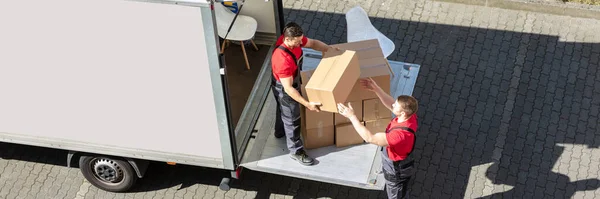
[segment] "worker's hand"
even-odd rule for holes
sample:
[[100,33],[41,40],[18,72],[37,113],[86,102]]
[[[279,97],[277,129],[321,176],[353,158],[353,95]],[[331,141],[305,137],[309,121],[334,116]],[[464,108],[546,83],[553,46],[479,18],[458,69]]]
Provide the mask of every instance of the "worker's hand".
[[319,106],[323,105],[322,104],[318,102],[308,102],[310,103],[306,106],[309,110],[313,111],[320,112],[320,110]]
[[362,87],[363,88],[371,91],[375,91],[380,88],[379,87],[376,83],[375,81],[370,78],[364,78],[359,80]]
[[355,117],[355,114],[353,108],[349,102],[348,105],[348,106],[343,105],[345,104],[339,103],[338,104],[338,113],[347,118]]

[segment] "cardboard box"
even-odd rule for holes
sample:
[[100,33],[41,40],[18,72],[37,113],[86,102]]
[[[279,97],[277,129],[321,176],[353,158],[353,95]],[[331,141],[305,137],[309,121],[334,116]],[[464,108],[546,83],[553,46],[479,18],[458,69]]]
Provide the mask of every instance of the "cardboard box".
[[[301,115],[302,121],[307,129],[311,129],[323,126],[333,126],[334,124],[334,113],[322,111],[318,112],[312,111],[307,108],[303,106],[301,106]],[[301,92],[303,96],[306,94],[306,91],[303,85],[301,88]]]
[[381,119],[369,121],[366,121],[365,124],[366,128],[372,133],[382,132],[386,132],[385,131],[392,118],[381,118]]
[[312,149],[324,147],[334,145],[334,132],[335,128],[332,124],[331,126],[325,126],[317,128],[309,129],[304,129],[302,130],[302,134],[304,146],[305,149]]
[[[391,93],[390,85],[391,79],[390,72],[387,71],[386,67],[380,67],[370,68],[361,68],[361,74],[360,78],[370,78],[374,80],[382,90],[386,93]],[[352,89],[346,100],[347,101],[359,101],[367,99],[377,98],[377,95],[373,92],[362,88],[358,79],[354,84]],[[303,82],[307,82],[313,74],[315,70],[307,70],[301,72],[301,77]],[[304,89],[304,84],[301,88]],[[305,97],[307,95],[303,94]]]
[[[391,79],[394,75],[388,61],[384,56],[378,41],[376,38],[369,40],[331,45],[342,49],[339,51],[329,51],[323,54],[324,58],[340,55],[345,50],[349,50],[356,51],[360,68],[360,74],[359,78],[372,78],[382,89],[386,93],[390,93],[390,86]],[[349,96],[347,97],[346,101],[356,101],[374,98],[377,98],[376,93],[363,89],[358,80],[353,86]],[[303,75],[310,77],[312,71],[307,71]]]
[[[355,114],[359,120],[359,121],[363,121],[363,111],[362,100],[358,100],[360,101],[354,101],[350,102],[354,110]],[[335,113],[335,119],[334,117],[335,125],[346,123],[350,123],[350,120],[347,118],[338,113]],[[345,105],[349,104],[347,103],[349,102],[344,102]]]
[[325,126],[333,126],[334,124],[334,115],[333,113],[321,111],[319,112],[312,111],[304,107],[303,106],[304,112],[304,116],[302,119],[305,123],[306,128],[309,129]]
[[341,54],[337,56],[332,56],[322,59],[307,83],[305,87],[308,101],[321,103],[320,110],[328,112],[337,113],[337,103],[345,102],[352,89],[351,85],[355,84],[360,75],[360,69],[357,55],[355,51],[346,50]]
[[[385,93],[390,94],[391,92],[391,78],[390,73],[386,72],[385,67],[377,67],[368,69],[361,68],[361,78],[370,78],[374,80],[377,84]],[[360,85],[360,81],[357,81],[353,87],[350,94],[347,98],[347,100],[352,101],[356,101],[374,98],[377,98],[377,95],[373,92],[365,89]]]
[[310,124],[314,127],[307,127],[307,123],[309,123],[312,118],[306,116],[308,112],[313,112],[302,107],[301,112],[302,121],[301,119],[301,133],[303,140],[304,148],[309,149],[313,149],[328,146],[334,145],[335,127],[333,124],[333,117],[332,113],[328,113],[331,115],[331,124],[325,125],[322,123]]
[[[342,147],[354,145],[364,143],[364,139],[357,133],[355,129],[351,123],[348,123],[344,124],[336,125],[335,140],[335,145],[338,147]],[[361,123],[364,125],[364,122]]]
[[379,61],[379,63],[385,63],[382,61],[387,61],[383,54],[382,50],[377,39],[366,40],[353,42],[344,43],[329,45],[333,47],[338,47],[341,51],[331,50],[322,54],[324,58],[335,56],[342,54],[346,50],[357,51],[361,65],[367,62]]
[[389,118],[393,117],[391,110],[386,107],[381,101],[378,97],[374,99],[364,100],[363,103],[363,119],[364,121],[368,121],[377,120],[383,118]]
[[303,84],[304,87],[308,82],[312,76],[315,70],[314,69],[312,70],[305,70],[300,72],[301,78],[301,80]]

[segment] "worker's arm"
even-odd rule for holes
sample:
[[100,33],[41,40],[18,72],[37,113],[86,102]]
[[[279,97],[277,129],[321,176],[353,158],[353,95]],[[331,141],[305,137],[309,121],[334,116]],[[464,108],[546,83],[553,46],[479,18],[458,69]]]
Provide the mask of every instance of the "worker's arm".
[[328,45],[323,42],[319,40],[313,39],[308,38],[305,47],[313,49],[319,51],[323,52],[327,52],[330,49],[334,49],[339,50],[339,48],[334,48],[329,45]]
[[391,111],[392,109],[392,105],[396,100],[387,93],[382,90],[376,83],[375,81],[370,78],[365,78],[367,79],[361,79],[360,82],[363,88],[364,88],[376,93],[376,94],[382,103]]
[[343,105],[342,103],[338,104],[338,110],[340,114],[348,118],[357,132],[366,142],[380,146],[385,147],[389,146],[388,145],[387,139],[386,137],[386,133],[382,132],[372,132],[367,129],[360,121],[356,116],[353,109],[351,103],[347,106]]
[[319,111],[318,106],[322,105],[321,104],[316,102],[310,102],[304,99],[298,91],[292,86],[293,84],[293,76],[289,76],[291,77],[280,78],[280,81],[283,87],[285,92],[296,101],[306,107],[313,111]]

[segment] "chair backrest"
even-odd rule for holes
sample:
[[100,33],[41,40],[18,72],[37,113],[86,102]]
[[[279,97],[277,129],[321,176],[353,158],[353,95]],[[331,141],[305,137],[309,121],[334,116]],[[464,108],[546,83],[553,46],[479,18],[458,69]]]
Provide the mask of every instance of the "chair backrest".
[[394,51],[395,45],[393,41],[383,34],[373,26],[366,12],[359,6],[355,6],[349,10],[346,14],[347,28],[347,41],[350,42],[360,41],[372,39],[377,39],[382,49],[384,56],[387,57]]
[[226,7],[220,3],[216,2],[215,1],[214,6],[215,14],[218,32],[219,36],[224,37],[235,16],[236,15],[232,12]]

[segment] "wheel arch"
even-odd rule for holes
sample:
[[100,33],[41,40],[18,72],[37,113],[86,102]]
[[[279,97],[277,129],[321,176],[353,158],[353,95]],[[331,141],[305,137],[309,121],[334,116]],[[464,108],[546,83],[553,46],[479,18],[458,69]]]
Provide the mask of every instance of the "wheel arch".
[[102,156],[115,159],[119,159],[127,161],[133,168],[138,178],[143,178],[144,175],[150,162],[150,161],[146,160],[123,157],[115,156],[100,154],[83,152],[73,151],[69,151],[67,157],[67,167],[71,168],[74,167],[79,167],[79,159],[83,156]]

